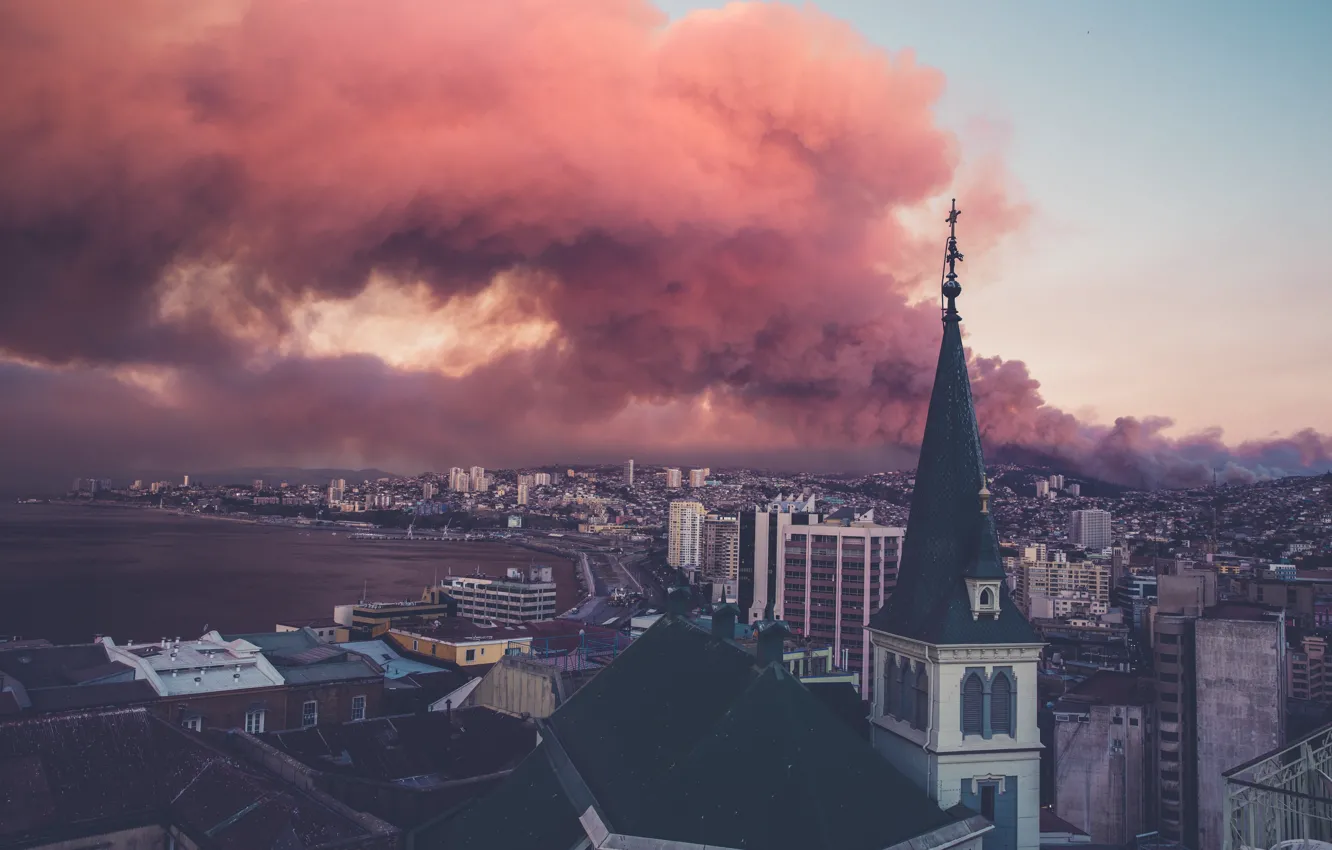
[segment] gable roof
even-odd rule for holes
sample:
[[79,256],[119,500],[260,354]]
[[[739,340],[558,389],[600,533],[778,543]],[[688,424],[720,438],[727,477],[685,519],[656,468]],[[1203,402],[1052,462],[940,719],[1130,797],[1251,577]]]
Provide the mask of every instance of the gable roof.
[[973,405],[966,356],[960,334],[960,317],[952,307],[950,300],[917,470],[897,581],[888,604],[871,618],[869,628],[932,644],[1041,643],[1001,583],[999,617],[992,619],[973,619],[963,577],[980,562],[988,561],[999,548],[993,526],[982,519],[979,494],[984,480],[985,469],[977,421]]
[[[542,744],[496,792],[472,805],[416,846],[460,848],[479,847],[566,850],[583,834],[577,815],[590,803],[612,833],[733,848],[877,850],[956,823],[959,818],[944,812],[780,666],[757,667],[754,656],[676,616],[666,616],[552,715],[542,732]],[[540,836],[525,832],[507,843],[492,832],[494,825],[535,804],[549,813]]]

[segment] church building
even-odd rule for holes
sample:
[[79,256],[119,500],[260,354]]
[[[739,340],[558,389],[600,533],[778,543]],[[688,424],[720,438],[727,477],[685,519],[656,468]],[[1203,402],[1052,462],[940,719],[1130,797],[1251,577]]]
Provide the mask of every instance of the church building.
[[896,587],[887,605],[869,621],[875,680],[871,725],[874,747],[944,809],[962,804],[995,825],[983,838],[984,850],[1033,850],[1039,846],[1039,756],[1037,673],[1042,643],[1009,595],[990,507],[990,498],[956,302],[961,290],[956,274],[958,209],[953,207],[947,244],[942,343],[926,423]]

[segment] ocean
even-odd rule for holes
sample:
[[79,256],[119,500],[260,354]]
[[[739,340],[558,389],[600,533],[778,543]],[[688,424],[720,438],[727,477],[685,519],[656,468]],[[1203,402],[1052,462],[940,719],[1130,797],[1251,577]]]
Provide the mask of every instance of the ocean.
[[0,502],[0,634],[64,642],[89,641],[97,635],[111,635],[117,642],[158,640],[164,637],[197,637],[206,628],[232,633],[272,630],[279,620],[329,618],[334,605],[357,602],[364,586],[371,601],[416,600],[435,577],[481,572],[501,576],[507,567],[540,563],[555,568],[558,610],[566,610],[577,602],[573,563],[498,542],[352,542],[343,531],[306,530],[182,516],[142,509],[15,504]]

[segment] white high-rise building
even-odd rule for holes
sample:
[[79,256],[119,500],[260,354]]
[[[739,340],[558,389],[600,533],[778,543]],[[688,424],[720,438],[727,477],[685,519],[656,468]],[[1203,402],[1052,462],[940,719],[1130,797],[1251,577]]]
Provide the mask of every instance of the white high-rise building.
[[486,477],[485,468],[478,466],[474,466],[470,468],[469,481],[472,489],[478,492],[486,490]]
[[670,506],[668,532],[668,565],[674,567],[701,566],[703,558],[702,544],[703,540],[703,524],[706,513],[704,506],[697,501],[671,501]]
[[1050,492],[1050,485],[1048,480],[1043,479],[1035,481],[1036,495],[1039,498],[1043,498],[1048,496]]
[[708,469],[691,469],[689,474],[690,488],[697,488],[705,486],[706,480],[708,473]]
[[188,488],[190,485],[190,476],[187,474],[183,476],[183,487]]
[[1058,492],[1063,490],[1065,485],[1064,476],[1060,474],[1050,475],[1048,481],[1051,490]]
[[449,489],[457,492],[466,493],[471,491],[471,481],[469,473],[464,469],[455,467],[450,470],[449,483]]
[[529,485],[523,483],[517,485],[517,504],[521,506],[528,505],[529,495]]
[[425,481],[422,485],[422,496],[424,500],[431,500],[436,492],[436,485],[431,481]]
[[623,466],[623,485],[631,487],[634,485],[634,459],[628,459]]
[[546,486],[550,486],[552,483],[552,478],[550,473],[541,472],[533,474],[533,482],[537,487]]
[[345,479],[331,479],[328,494],[328,503],[332,505],[341,503],[344,499],[345,495],[346,484]]
[[682,474],[680,469],[676,468],[668,468],[664,470],[666,487],[669,489],[679,489],[682,485]]
[[1112,545],[1111,513],[1105,510],[1089,509],[1073,511],[1070,516],[1068,531],[1069,540],[1075,545],[1090,550],[1102,550]]

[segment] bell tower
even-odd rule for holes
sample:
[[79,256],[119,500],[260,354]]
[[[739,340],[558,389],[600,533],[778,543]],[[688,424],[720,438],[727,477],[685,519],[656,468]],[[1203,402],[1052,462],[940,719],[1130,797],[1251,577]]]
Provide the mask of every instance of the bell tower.
[[1037,670],[1043,644],[1009,595],[996,533],[956,303],[961,291],[955,267],[963,258],[957,247],[956,226],[960,212],[954,204],[949,214],[943,283],[943,338],[928,412],[896,588],[889,601],[869,622],[875,676],[879,677],[872,714],[873,745],[944,808],[962,804],[987,818],[995,827],[983,837],[984,850],[1036,850],[1039,845],[1039,753]]

